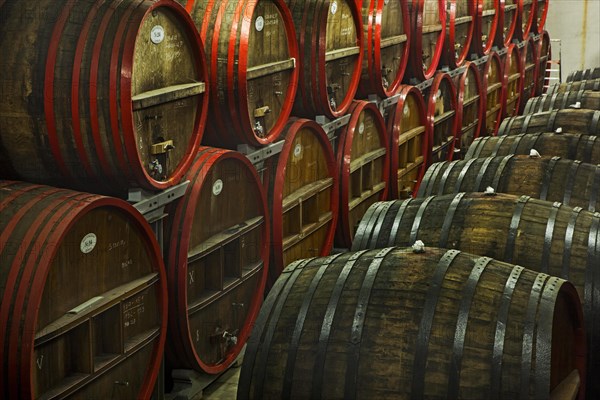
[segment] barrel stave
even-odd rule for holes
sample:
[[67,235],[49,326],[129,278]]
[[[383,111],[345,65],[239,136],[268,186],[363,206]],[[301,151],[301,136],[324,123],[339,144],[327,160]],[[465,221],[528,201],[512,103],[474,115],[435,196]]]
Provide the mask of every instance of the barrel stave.
[[517,116],[503,120],[497,135],[512,135],[524,133],[536,133],[556,131],[560,127],[562,132],[569,133],[579,133],[587,135],[600,136],[600,111],[579,109],[562,109],[542,112],[524,116]]

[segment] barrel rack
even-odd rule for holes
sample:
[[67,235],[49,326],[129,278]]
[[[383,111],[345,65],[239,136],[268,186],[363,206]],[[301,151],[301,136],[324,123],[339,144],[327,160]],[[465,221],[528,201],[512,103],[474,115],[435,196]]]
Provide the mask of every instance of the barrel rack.
[[[138,188],[129,189],[128,200],[146,219],[151,226],[155,234],[161,250],[164,250],[164,229],[165,207],[172,202],[184,196],[190,183],[189,180],[158,193],[151,193]],[[173,370],[174,387],[172,392],[165,395],[165,369],[163,360],[152,398],[154,400],[172,399],[183,400],[201,398],[203,390],[218,379],[221,375],[211,375],[189,370]],[[246,144],[239,145],[237,150],[248,158],[257,170],[261,179],[265,160],[280,153],[283,148],[284,141],[280,140],[260,148],[253,147]],[[335,132],[340,128],[348,124],[351,116],[347,114],[331,121],[324,116],[318,116],[314,119],[323,129],[334,145],[336,138]],[[369,96],[368,101],[376,104],[380,112],[384,116],[385,110],[399,101],[400,94],[383,99],[375,95]],[[434,78],[420,82],[412,80],[408,83],[414,86],[422,92],[432,85]],[[452,70],[445,68],[439,69],[453,78],[467,70],[465,65]],[[486,55],[478,58],[474,54],[470,61],[478,66],[485,64],[490,56]],[[507,47],[499,49],[495,46],[492,50],[501,57],[507,53]],[[242,363],[244,350],[233,364],[234,366]],[[527,44],[526,40],[517,43],[518,49],[522,48]],[[538,41],[541,35],[534,35],[534,40]]]

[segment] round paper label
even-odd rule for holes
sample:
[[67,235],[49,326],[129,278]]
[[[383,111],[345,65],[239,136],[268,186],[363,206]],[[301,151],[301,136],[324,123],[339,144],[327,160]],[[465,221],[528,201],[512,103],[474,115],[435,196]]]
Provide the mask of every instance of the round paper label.
[[295,146],[294,151],[294,155],[295,157],[299,157],[302,152],[302,145],[299,143]]
[[214,196],[217,196],[222,192],[223,188],[223,181],[220,179],[219,179],[215,181],[213,185],[212,190]]
[[359,130],[358,128],[359,134],[363,135],[362,134],[364,133],[365,127],[364,122],[360,122],[362,123],[359,126]]
[[95,248],[97,241],[97,237],[94,233],[90,233],[86,235],[85,235],[80,244],[80,249],[82,253],[87,254],[91,252]]
[[410,112],[410,109],[407,103],[404,107],[403,112],[405,116],[408,116]]
[[164,40],[165,36],[164,28],[159,25],[155,25],[151,30],[151,41],[155,44],[159,44]]
[[264,19],[262,16],[258,16],[255,22],[255,29],[260,32],[261,31],[263,30],[264,26]]
[[338,7],[337,1],[333,1],[331,5],[331,14],[336,14]]

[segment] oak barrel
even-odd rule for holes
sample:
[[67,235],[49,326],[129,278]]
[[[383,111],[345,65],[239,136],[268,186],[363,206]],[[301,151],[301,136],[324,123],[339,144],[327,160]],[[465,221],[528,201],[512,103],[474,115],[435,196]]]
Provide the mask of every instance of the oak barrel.
[[116,399],[149,398],[158,375],[166,336],[167,308],[166,277],[160,251],[152,230],[138,211],[122,200],[21,182],[0,181],[0,344],[0,397],[5,399],[56,398],[112,398]]
[[473,0],[447,0],[446,36],[443,55],[441,61],[441,65],[454,69],[462,65],[470,55],[470,49],[474,34],[475,25],[477,17],[477,3]]
[[363,0],[362,5],[362,25],[364,29],[364,51],[361,77],[357,95],[364,98],[371,94],[376,94],[382,98],[386,98],[396,94],[402,82],[409,58],[410,44],[412,40],[410,18],[407,0]]
[[592,91],[596,92],[600,91],[600,77],[595,79],[586,80],[578,81],[574,81],[562,83],[557,83],[549,87],[546,94],[562,93],[571,91],[575,91],[577,92],[582,90],[587,91]]
[[220,373],[232,364],[243,348],[262,302],[269,261],[269,240],[268,217],[264,191],[256,170],[245,156],[236,152],[206,147],[201,147],[198,155],[185,178],[191,182],[184,197],[170,206],[167,235],[169,239],[165,257],[168,266],[169,302],[169,336],[166,353],[170,367],[192,369],[210,374]]
[[552,390],[574,370],[583,378],[585,373],[585,346],[581,306],[574,287],[564,280],[487,258],[451,250],[428,248],[421,254],[406,249],[387,248],[298,261],[288,266],[266,300],[249,341],[240,376],[237,399],[285,398],[322,399],[448,398],[453,399],[548,398]]
[[412,4],[413,32],[413,37],[411,45],[410,65],[409,70],[410,77],[414,78],[419,81],[423,81],[433,77],[438,66],[444,47],[447,17],[446,8],[447,0],[414,0]]
[[500,3],[501,4],[503,28],[503,42],[504,47],[508,47],[512,43],[514,38],[517,40],[522,39],[521,30],[517,27],[520,20],[521,6],[522,0],[501,0]]
[[431,86],[425,90],[424,94],[427,104],[427,113],[429,136],[429,142],[432,149],[431,154],[430,162],[435,162],[453,159],[455,146],[460,145],[456,143],[458,128],[457,124],[458,122],[457,114],[458,104],[456,88],[452,80],[448,74],[440,71],[436,75]]
[[537,47],[534,39],[531,35],[525,42],[525,45],[520,49],[521,61],[523,68],[523,85],[522,94],[519,107],[519,114],[528,114],[529,112],[525,111],[527,102],[536,95],[537,74],[539,73],[539,56],[537,52]]
[[504,77],[503,84],[505,87],[505,95],[503,99],[503,118],[514,116],[518,114],[523,92],[524,74],[524,66],[521,60],[519,49],[515,43],[508,46],[506,54],[504,56],[504,69],[503,67]]
[[337,118],[345,114],[350,106],[357,90],[361,75],[364,44],[361,11],[358,4],[352,0],[287,0],[293,19],[300,51],[300,78],[298,91],[293,110],[293,115],[312,118],[320,114],[330,118]]
[[236,144],[265,145],[277,139],[286,123],[292,109],[298,83],[298,66],[299,52],[291,15],[283,0],[240,1],[234,0],[214,0],[210,1],[188,0],[177,0],[186,5],[201,35],[209,64],[209,71],[211,90],[211,116],[203,143],[221,147],[236,148]]
[[131,186],[157,191],[177,184],[193,160],[202,136],[207,113],[206,72],[200,39],[189,16],[182,7],[171,1],[110,0],[102,2],[87,0],[77,2],[44,0],[33,3],[12,0],[3,3],[0,9],[0,66],[3,72],[0,77],[3,95],[0,99],[0,157],[8,161],[21,180],[122,195]]
[[390,199],[405,198],[412,196],[417,189],[427,166],[431,150],[428,138],[429,134],[426,113],[426,106],[420,90],[413,86],[404,85],[400,87],[398,102],[389,109],[387,117],[387,130],[390,142],[390,162],[389,195]]
[[479,136],[483,122],[484,106],[485,108],[482,84],[478,67],[473,62],[465,62],[465,71],[454,78],[456,83],[458,100],[457,103],[457,135],[460,141],[460,148],[461,154],[464,154],[474,139]]
[[559,109],[583,109],[600,111],[600,91],[572,90],[559,93],[548,94],[538,97],[530,99],[525,107],[524,114],[530,114]]
[[566,79],[566,82],[579,81],[583,80],[600,79],[600,66],[595,68],[591,68],[583,70],[574,71],[569,74]]
[[497,192],[512,194],[522,194],[543,200],[558,202],[575,207],[580,207],[589,211],[600,211],[600,165],[594,165],[557,157],[534,158],[527,156],[506,155],[502,156],[445,162],[432,165],[426,172],[418,193],[418,197],[465,192],[484,192],[489,186]]
[[512,135],[522,133],[534,133],[555,131],[560,128],[563,132],[587,134],[596,136],[600,136],[600,110],[570,109],[564,109],[560,110],[555,110],[504,119],[498,131],[498,135]]
[[600,213],[594,213],[556,203],[532,199],[528,196],[515,196],[503,194],[461,193],[373,204],[359,225],[352,251],[387,246],[411,246],[417,239],[433,246],[454,248],[458,250],[473,252],[571,281],[576,288],[583,305],[587,336],[588,398],[597,398],[600,392],[597,377],[600,372],[600,310],[597,306],[600,281],[598,271],[600,264]]
[[475,25],[475,29],[471,47],[471,52],[478,55],[485,55],[489,54],[496,43],[496,38],[502,27],[501,12],[502,14],[501,5],[502,5],[501,0],[475,0],[477,7],[477,17]]
[[340,196],[338,225],[335,236],[336,247],[350,248],[356,227],[365,212],[374,202],[386,199],[389,176],[389,143],[384,120],[378,108],[374,103],[363,101],[354,101],[350,109],[350,119],[348,124],[338,130],[337,161],[340,177]]
[[535,33],[540,33],[544,31],[550,0],[536,0],[535,11],[536,16],[535,17],[533,29]]
[[286,265],[298,259],[326,255],[331,251],[338,217],[339,195],[339,174],[331,143],[320,125],[311,120],[291,118],[283,131],[284,142],[282,152],[267,159],[263,175],[270,215],[271,232],[269,280],[273,284]]
[[502,120],[504,97],[506,94],[506,88],[503,84],[504,76],[504,66],[497,52],[493,51],[489,53],[487,61],[481,66],[482,87],[486,89],[482,93],[484,105],[484,113],[482,124],[480,131],[480,136],[496,136],[498,128]]
[[464,159],[487,157],[504,156],[512,154],[523,155],[529,155],[531,150],[535,150],[542,156],[556,156],[573,160],[578,160],[582,162],[596,164],[600,163],[600,140],[597,136],[593,136],[580,134],[559,134],[552,132],[537,133],[488,137],[476,139],[470,147]]
[[537,51],[539,59],[537,79],[536,92],[536,96],[542,95],[545,91],[545,87],[550,76],[550,72],[548,69],[548,64],[551,59],[551,46],[550,37],[547,31],[544,31],[539,34],[539,37],[537,43]]
[[520,5],[521,9],[520,18],[520,33],[523,35],[518,38],[528,38],[530,33],[534,33],[535,28],[536,14],[536,4],[539,0],[519,0]]

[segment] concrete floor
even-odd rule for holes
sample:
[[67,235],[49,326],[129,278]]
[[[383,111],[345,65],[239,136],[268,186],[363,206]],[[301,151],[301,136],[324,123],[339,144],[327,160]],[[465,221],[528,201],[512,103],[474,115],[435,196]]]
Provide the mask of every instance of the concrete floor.
[[241,367],[232,367],[204,390],[202,399],[211,400],[232,400],[236,399],[237,389]]

